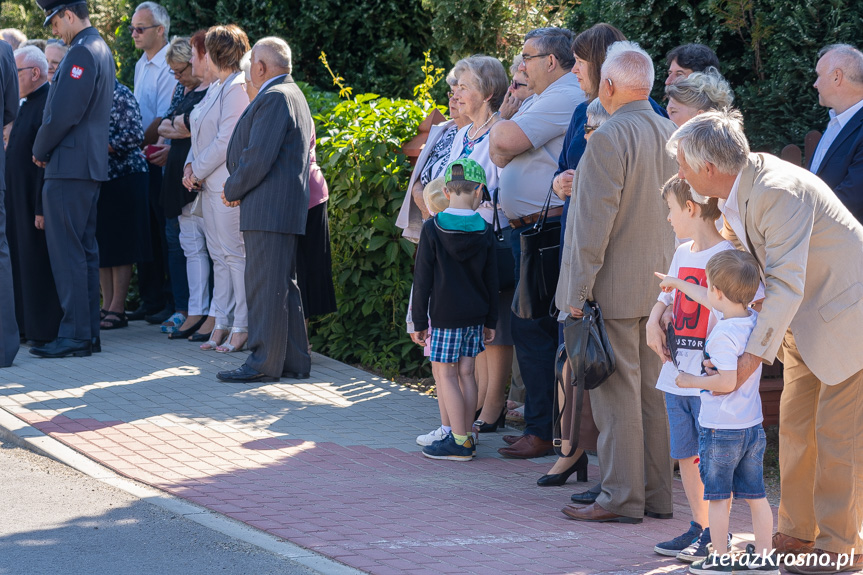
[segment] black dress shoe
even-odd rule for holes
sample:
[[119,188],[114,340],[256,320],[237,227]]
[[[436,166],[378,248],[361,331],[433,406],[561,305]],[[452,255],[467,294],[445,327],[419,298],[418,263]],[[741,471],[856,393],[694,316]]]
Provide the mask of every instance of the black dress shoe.
[[601,484],[597,484],[588,490],[583,492],[578,493],[571,495],[571,501],[580,504],[590,504],[596,501],[597,497],[601,492]]
[[256,370],[245,364],[239,368],[234,370],[230,370],[218,372],[217,377],[219,380],[227,382],[246,383],[269,382],[278,382],[280,378],[269,376]]
[[[196,335],[197,330],[201,327],[206,320],[208,316],[201,316],[203,317],[189,328],[185,330],[179,330],[168,335],[168,339],[177,340],[184,339],[189,340],[192,336]],[[206,341],[210,338],[208,338],[202,341]]]
[[649,511],[645,510],[644,515],[646,517],[665,520],[666,519],[673,519],[673,513],[661,513]]
[[555,474],[546,474],[537,480],[537,486],[560,486],[565,484],[568,479],[572,474],[577,472],[577,481],[582,482],[587,481],[588,477],[587,471],[588,461],[587,453],[583,452],[581,456],[567,469],[561,473]]
[[59,337],[53,341],[42,346],[36,347],[30,349],[30,354],[44,358],[61,358],[69,356],[78,357],[87,357],[91,355],[91,341]]
[[91,343],[91,351],[94,353],[99,353],[102,351],[101,346],[101,341],[100,336],[97,336],[92,338]]
[[149,314],[144,316],[144,320],[148,323],[152,325],[158,325],[164,322],[172,316],[174,311],[167,307],[153,314]]
[[129,321],[138,321],[143,320],[146,316],[150,315],[156,311],[147,309],[142,305],[137,308],[137,309],[126,314]]
[[300,373],[289,371],[285,371],[281,373],[281,377],[285,378],[294,379],[308,379],[311,375],[308,373]]

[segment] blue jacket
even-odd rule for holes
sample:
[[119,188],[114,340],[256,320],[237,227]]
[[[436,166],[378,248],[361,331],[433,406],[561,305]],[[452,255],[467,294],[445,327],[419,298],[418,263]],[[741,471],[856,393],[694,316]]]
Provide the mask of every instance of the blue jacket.
[[[863,109],[860,109],[843,128],[832,143],[820,165],[815,173],[827,184],[858,221],[863,222]],[[811,168],[811,160],[806,168]]]

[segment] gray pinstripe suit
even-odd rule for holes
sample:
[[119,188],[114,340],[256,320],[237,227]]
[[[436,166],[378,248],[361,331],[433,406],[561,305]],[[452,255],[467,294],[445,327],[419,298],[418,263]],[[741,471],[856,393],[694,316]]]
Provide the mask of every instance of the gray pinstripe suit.
[[252,352],[246,362],[249,367],[276,378],[287,372],[302,374],[309,372],[311,364],[299,289],[296,280],[296,257],[297,235],[304,235],[309,199],[309,143],[314,126],[306,99],[289,74],[275,79],[261,91],[239,119],[227,149],[227,165],[230,175],[224,187],[225,198],[231,201],[241,200],[240,223],[246,246],[245,284],[249,311],[249,348]]

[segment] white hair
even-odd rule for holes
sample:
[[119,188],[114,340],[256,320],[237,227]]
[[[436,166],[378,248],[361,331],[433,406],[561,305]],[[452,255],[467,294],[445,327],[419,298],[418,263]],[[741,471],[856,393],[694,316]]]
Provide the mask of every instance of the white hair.
[[28,67],[32,66],[39,69],[43,77],[47,78],[48,64],[45,54],[36,46],[31,45],[20,48],[14,51],[14,55],[17,59],[18,56],[24,56],[21,63],[24,67]]
[[846,44],[834,44],[826,46],[819,51],[819,57],[827,56],[830,67],[830,72],[836,69],[841,69],[845,77],[852,82],[858,84],[863,83],[863,53],[853,46]]
[[653,63],[650,57],[637,43],[629,41],[617,41],[610,45],[607,51],[606,58],[601,68],[601,74],[603,78],[611,79],[615,86],[630,89],[638,89],[650,91],[653,86],[655,76]]
[[170,25],[170,17],[166,9],[158,3],[150,1],[147,1],[140,4],[136,7],[135,12],[143,10],[147,10],[152,14],[153,25],[162,26],[164,30],[163,38],[167,41],[169,37]]
[[27,36],[21,31],[14,28],[8,28],[0,30],[0,38],[8,42],[12,46],[13,50],[18,49],[23,43],[27,41]]
[[281,38],[270,36],[258,40],[252,48],[256,56],[256,60],[263,60],[267,65],[286,70],[289,75],[292,71],[292,64],[291,51],[289,45]]
[[678,148],[682,151],[687,164],[698,174],[707,163],[713,164],[723,174],[737,174],[747,165],[750,148],[743,129],[743,118],[739,111],[731,109],[711,111],[700,114],[689,120],[674,132],[666,144],[666,151],[673,157],[677,156]]
[[607,110],[603,107],[599,98],[596,98],[591,101],[587,108],[586,113],[588,119],[594,127],[598,127],[611,117]]
[[250,72],[251,70],[251,55],[252,51],[251,49],[245,53],[241,59],[239,64],[240,68],[243,72],[247,83],[250,82],[251,78]]

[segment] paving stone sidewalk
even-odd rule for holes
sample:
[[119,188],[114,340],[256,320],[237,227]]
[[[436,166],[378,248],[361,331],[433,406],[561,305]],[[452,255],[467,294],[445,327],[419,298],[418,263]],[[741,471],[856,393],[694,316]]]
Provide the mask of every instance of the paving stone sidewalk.
[[[592,484],[572,482],[561,488],[538,488],[534,481],[552,466],[553,457],[527,461],[501,459],[495,450],[504,445],[501,432],[482,435],[476,460],[469,462],[434,461],[422,457],[414,437],[439,425],[436,400],[315,353],[310,380],[251,386],[221,383],[215,377],[216,371],[241,365],[246,353],[222,354],[200,351],[195,343],[170,341],[154,327],[136,321],[129,328],[102,333],[104,351],[89,358],[39,360],[22,348],[12,368],[0,370],[0,408],[119,473],[238,520],[356,568],[375,574],[404,573],[563,573],[620,575],[654,573],[685,573],[685,565],[652,553],[654,543],[676,536],[689,526],[681,482],[675,481],[675,519],[645,519],[641,525],[593,524],[570,521],[560,511],[572,494]],[[731,514],[738,547],[751,540],[747,506],[737,504]],[[596,482],[599,470],[591,464],[590,480]]]

